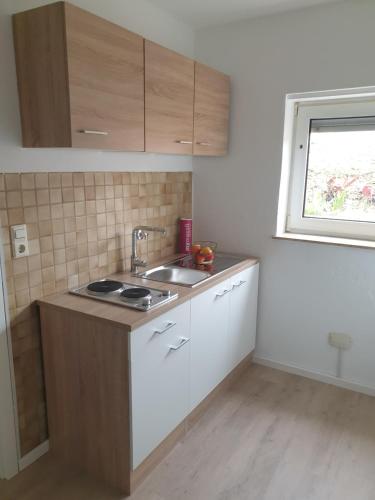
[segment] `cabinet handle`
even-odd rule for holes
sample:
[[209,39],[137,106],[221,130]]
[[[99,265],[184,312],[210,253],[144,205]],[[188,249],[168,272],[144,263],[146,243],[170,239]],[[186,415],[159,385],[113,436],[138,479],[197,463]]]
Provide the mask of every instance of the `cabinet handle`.
[[213,144],[206,142],[198,142],[195,144],[202,146],[210,146]]
[[177,345],[171,345],[169,346],[169,350],[173,351],[177,351],[178,350],[184,345],[190,341],[190,338],[181,337],[180,339],[180,343]]
[[108,131],[92,130],[83,129],[78,131],[80,133],[84,134],[101,135],[106,136],[110,133]]
[[232,289],[239,287],[246,283],[246,279],[245,281],[241,280],[239,282],[232,285]]
[[232,290],[224,289],[222,293],[216,293],[215,296],[218,297],[222,297],[231,291]]
[[157,334],[162,334],[164,333],[176,325],[176,323],[174,322],[169,321],[164,329],[160,330],[154,330],[154,333]]
[[192,141],[180,140],[176,140],[175,142],[179,144],[192,144]]

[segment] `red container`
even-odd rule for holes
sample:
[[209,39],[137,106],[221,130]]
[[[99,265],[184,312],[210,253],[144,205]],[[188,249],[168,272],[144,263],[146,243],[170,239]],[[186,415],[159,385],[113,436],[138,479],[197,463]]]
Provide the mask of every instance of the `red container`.
[[192,241],[192,219],[182,218],[179,221],[179,240],[178,249],[179,253],[185,253],[183,254],[191,253]]

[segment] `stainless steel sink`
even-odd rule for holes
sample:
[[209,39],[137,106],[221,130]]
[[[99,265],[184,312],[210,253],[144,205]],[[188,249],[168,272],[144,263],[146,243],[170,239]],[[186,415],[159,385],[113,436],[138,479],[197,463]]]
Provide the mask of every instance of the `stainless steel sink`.
[[208,278],[211,276],[208,272],[180,267],[173,265],[165,265],[150,270],[140,274],[140,277],[152,280],[161,282],[178,284],[186,286],[193,286],[199,282]]
[[217,254],[212,265],[202,266],[196,265],[191,256],[182,257],[176,260],[160,266],[136,274],[136,276],[142,278],[160,282],[175,284],[189,287],[193,287],[215,276],[246,259],[246,257],[228,254]]

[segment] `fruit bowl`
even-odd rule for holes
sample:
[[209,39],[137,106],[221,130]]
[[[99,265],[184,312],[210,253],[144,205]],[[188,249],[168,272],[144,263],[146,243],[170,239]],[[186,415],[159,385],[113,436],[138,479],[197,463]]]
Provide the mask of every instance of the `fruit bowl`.
[[217,243],[210,241],[196,241],[192,246],[192,251],[195,263],[199,265],[207,265],[212,264],[215,256],[215,252],[217,247]]
[[214,253],[216,250],[218,245],[216,242],[208,241],[196,241],[193,243],[193,247],[195,245],[200,245],[200,248],[209,247]]

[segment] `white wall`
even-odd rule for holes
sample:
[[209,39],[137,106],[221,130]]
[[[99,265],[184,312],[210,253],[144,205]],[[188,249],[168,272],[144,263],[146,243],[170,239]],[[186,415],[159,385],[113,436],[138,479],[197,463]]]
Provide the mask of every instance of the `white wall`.
[[259,323],[257,355],[280,363],[295,365],[310,371],[334,375],[336,366],[336,351],[327,345],[327,333],[332,330],[351,333],[354,340],[352,350],[344,353],[343,378],[375,389],[375,251],[298,242],[272,240],[276,225],[277,202],[281,164],[284,100],[286,93],[375,85],[374,42],[375,1],[357,1],[276,15],[199,31],[195,41],[197,58],[232,75],[233,89],[230,155],[222,159],[194,159],[194,195],[195,237],[217,240],[221,248],[261,256],[261,273]]
[[[0,84],[0,171],[13,171],[112,170],[146,170],[167,171],[192,170],[192,157],[138,153],[106,152],[84,150],[38,149],[22,149],[21,144],[21,135],[11,23],[11,14],[54,1],[52,0],[0,0],[0,68],[1,73]],[[163,11],[143,0],[71,0],[71,3],[110,20],[165,46],[189,56],[194,56],[194,35],[192,30]]]

